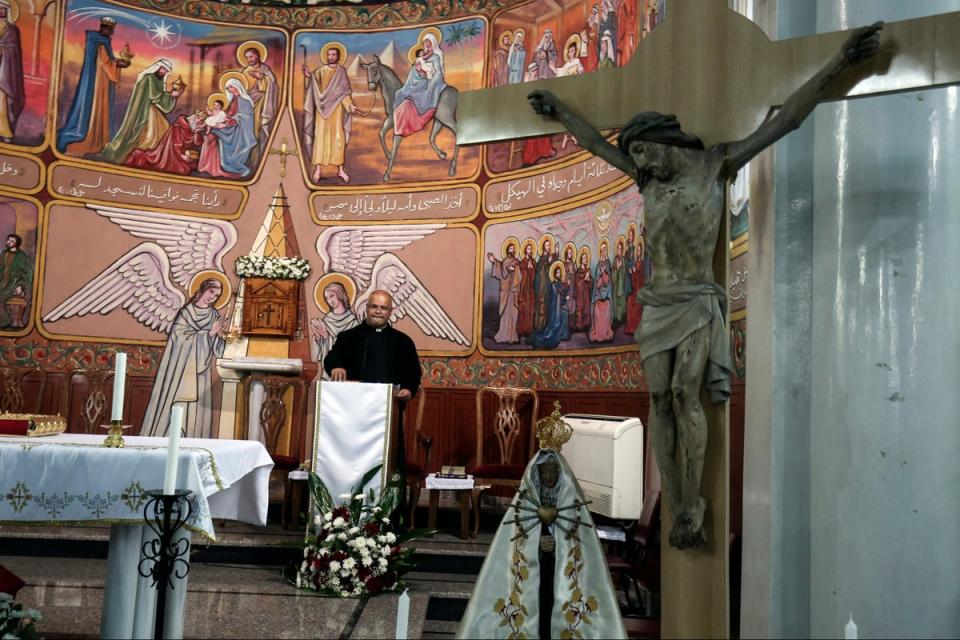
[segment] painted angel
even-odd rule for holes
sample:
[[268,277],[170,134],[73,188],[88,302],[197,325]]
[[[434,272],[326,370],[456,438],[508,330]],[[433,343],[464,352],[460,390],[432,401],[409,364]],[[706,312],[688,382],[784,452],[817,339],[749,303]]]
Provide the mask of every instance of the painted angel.
[[184,405],[186,418],[184,428],[186,437],[210,438],[212,430],[211,376],[214,359],[222,355],[225,345],[223,336],[230,318],[218,311],[229,301],[231,286],[223,271],[222,258],[236,243],[236,231],[232,225],[223,221],[94,205],[87,205],[134,236],[148,240],[128,251],[43,317],[46,323],[93,314],[108,315],[120,307],[148,328],[168,335],[140,435],[163,436],[167,434],[171,409],[176,402]]

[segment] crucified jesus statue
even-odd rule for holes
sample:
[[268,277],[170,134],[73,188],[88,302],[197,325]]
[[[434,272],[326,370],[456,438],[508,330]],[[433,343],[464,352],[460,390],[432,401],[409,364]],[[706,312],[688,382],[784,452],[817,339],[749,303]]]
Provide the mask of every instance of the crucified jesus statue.
[[699,138],[683,132],[675,116],[648,111],[634,116],[621,130],[616,146],[549,91],[534,91],[527,97],[536,113],[558,119],[583,147],[633,178],[644,197],[646,237],[653,264],[653,280],[636,295],[645,307],[637,337],[651,399],[649,426],[654,453],[661,472],[664,499],[675,519],[668,540],[677,549],[704,547],[706,540],[703,525],[707,504],[700,491],[707,440],[707,421],[700,400],[700,388],[705,383],[713,402],[724,402],[729,396],[729,354],[727,330],[724,323],[726,298],[724,287],[714,281],[712,262],[723,213],[725,186],[748,161],[799,125],[828,93],[841,73],[878,53],[881,22],[854,31],[836,55],[825,66],[785,101],[781,109],[744,139],[705,147]]

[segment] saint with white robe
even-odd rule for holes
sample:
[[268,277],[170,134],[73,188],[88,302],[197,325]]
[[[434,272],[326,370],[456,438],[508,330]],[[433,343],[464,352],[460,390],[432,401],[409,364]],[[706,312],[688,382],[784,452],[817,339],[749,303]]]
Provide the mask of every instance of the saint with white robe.
[[194,438],[210,438],[212,434],[212,370],[215,358],[223,355],[225,345],[224,334],[229,318],[219,314],[214,305],[222,293],[222,284],[214,278],[203,281],[188,303],[181,308],[173,322],[160,362],[141,430],[142,436],[167,436],[171,410],[175,403],[185,406],[184,436]]
[[[323,288],[323,297],[329,309],[322,317],[311,320],[311,330],[315,351],[316,361],[322,363],[332,348],[338,335],[343,331],[355,327],[360,323],[350,306],[349,296],[344,285],[338,282],[332,282]],[[323,372],[323,379],[328,380],[330,376]]]

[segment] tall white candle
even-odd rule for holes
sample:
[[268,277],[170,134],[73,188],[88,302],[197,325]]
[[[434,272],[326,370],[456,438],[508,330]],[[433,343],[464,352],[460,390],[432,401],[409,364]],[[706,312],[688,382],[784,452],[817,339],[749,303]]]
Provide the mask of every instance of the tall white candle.
[[844,636],[845,640],[858,640],[858,629],[852,617],[852,612],[849,619],[844,628]]
[[404,590],[398,600],[397,618],[396,625],[395,636],[397,640],[406,640],[408,636],[408,630],[409,612],[410,598],[408,594],[408,590]]
[[115,358],[115,370],[113,384],[112,404],[111,421],[121,421],[123,413],[124,392],[127,357],[126,352],[117,352]]
[[167,457],[164,475],[163,488],[164,495],[173,495],[176,489],[177,472],[180,440],[184,419],[184,407],[181,405],[174,405],[171,412],[170,422],[168,434],[168,444]]

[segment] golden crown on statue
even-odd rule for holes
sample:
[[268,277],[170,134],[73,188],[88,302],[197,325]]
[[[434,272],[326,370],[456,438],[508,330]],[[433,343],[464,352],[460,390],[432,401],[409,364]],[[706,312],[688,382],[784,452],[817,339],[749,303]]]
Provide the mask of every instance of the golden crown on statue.
[[537,421],[536,424],[536,432],[541,448],[552,449],[559,452],[564,444],[570,440],[573,430],[571,426],[562,419],[559,401],[554,401],[554,410],[550,415]]

